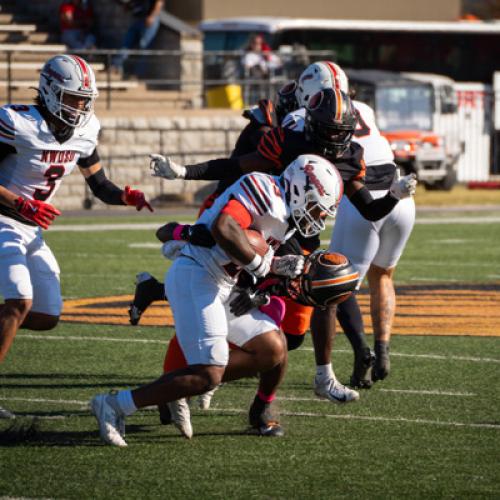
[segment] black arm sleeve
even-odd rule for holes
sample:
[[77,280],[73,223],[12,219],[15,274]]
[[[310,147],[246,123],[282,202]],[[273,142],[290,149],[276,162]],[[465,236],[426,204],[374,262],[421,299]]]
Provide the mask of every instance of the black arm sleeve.
[[12,145],[2,142],[0,142],[0,161],[1,161],[6,157],[11,154],[16,154],[17,150]]
[[237,176],[238,177],[243,174],[239,164],[238,158],[232,158],[228,159],[218,159],[192,165],[186,165],[187,170],[185,178],[187,180],[219,180]]
[[87,178],[86,181],[94,195],[103,202],[110,205],[126,205],[122,200],[123,191],[108,179],[107,179],[103,169],[100,169],[94,174]]
[[364,187],[357,191],[349,198],[352,203],[358,210],[364,218],[370,221],[376,221],[382,218],[391,212],[398,202],[399,200],[391,196],[389,191],[383,198],[373,199],[369,191],[366,187]]

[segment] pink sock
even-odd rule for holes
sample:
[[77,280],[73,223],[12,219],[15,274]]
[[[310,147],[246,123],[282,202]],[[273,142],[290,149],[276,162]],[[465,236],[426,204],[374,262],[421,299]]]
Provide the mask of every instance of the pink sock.
[[275,393],[268,395],[264,394],[263,392],[259,390],[257,393],[257,395],[262,401],[266,403],[270,403],[274,400],[276,396]]
[[263,306],[259,307],[260,311],[267,315],[276,323],[279,328],[284,317],[286,308],[284,300],[281,297],[271,296],[269,303]]

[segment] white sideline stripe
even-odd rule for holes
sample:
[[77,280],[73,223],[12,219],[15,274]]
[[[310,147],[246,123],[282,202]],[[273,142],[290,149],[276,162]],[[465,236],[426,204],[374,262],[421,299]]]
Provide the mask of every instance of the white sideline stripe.
[[[95,224],[64,224],[51,226],[50,232],[76,232],[99,231],[122,230],[142,230],[157,229],[161,224],[161,222],[156,222],[152,223],[117,223]],[[455,223],[466,224],[489,223],[496,223],[500,222],[500,217],[496,216],[488,217],[467,217],[445,218],[425,218],[416,220],[416,224],[446,224]],[[333,226],[333,222],[327,222],[325,226],[329,227]],[[183,225],[189,222],[177,221]]]
[[[26,338],[38,340],[63,340],[98,341],[144,343],[160,344],[165,345],[167,341],[165,340],[147,339],[130,339],[103,337],[73,336],[66,336],[44,335],[18,333],[16,338]],[[449,360],[494,363],[500,363],[500,359],[456,356],[448,356],[429,354],[412,354],[400,353],[391,351],[391,356],[418,358],[440,360]],[[352,354],[352,351],[348,350],[336,349],[334,353]],[[303,347],[296,350],[298,351],[313,351],[313,348]]]
[[[313,417],[352,420],[382,421],[387,422],[398,422],[420,424],[459,427],[482,428],[495,429],[500,430],[500,425],[494,424],[479,424],[471,423],[438,421],[423,419],[410,419],[402,417],[385,417],[371,416],[353,415],[349,414],[345,415],[319,414],[311,412],[287,412],[281,411],[280,414],[284,416],[303,417]],[[86,410],[88,407],[88,401],[63,400],[51,400],[23,398],[6,398],[0,396],[0,400],[5,401],[43,402],[56,402],[60,404],[74,404],[85,405]],[[247,410],[243,410],[238,408],[220,408],[214,407],[204,411],[228,413],[247,414]],[[72,416],[58,415],[52,416],[37,416],[37,418],[44,419],[65,419]]]
[[[474,397],[478,395],[474,393],[454,392],[450,391],[428,390],[397,389],[378,389],[378,392],[409,394],[433,395],[440,396]],[[329,403],[329,401],[325,399],[314,398],[310,397],[295,397],[277,397],[276,400],[293,401],[309,401],[324,402]]]

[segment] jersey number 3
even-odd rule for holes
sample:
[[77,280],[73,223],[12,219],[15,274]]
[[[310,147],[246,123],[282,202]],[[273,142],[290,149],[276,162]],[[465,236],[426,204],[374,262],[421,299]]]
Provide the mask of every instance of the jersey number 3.
[[47,184],[48,188],[44,190],[45,189],[36,189],[33,195],[34,200],[44,201],[50,196],[56,185],[56,181],[62,177],[65,173],[65,169],[64,165],[52,165],[47,168],[44,174]]

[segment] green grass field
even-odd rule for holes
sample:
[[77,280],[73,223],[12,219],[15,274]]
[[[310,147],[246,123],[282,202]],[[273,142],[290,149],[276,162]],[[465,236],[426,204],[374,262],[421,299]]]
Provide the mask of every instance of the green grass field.
[[[284,498],[500,498],[500,350],[498,336],[392,336],[392,373],[388,379],[361,393],[361,401],[342,407],[315,399],[311,387],[315,367],[309,337],[303,348],[290,354],[289,369],[277,403],[287,435],[281,439],[260,438],[246,434],[246,413],[256,387],[254,379],[226,385],[215,394],[211,410],[204,412],[193,406],[194,439],[185,441],[172,426],[160,426],[156,410],[141,411],[128,419],[126,450],[103,446],[86,402],[96,393],[145,383],[160,374],[166,343],[173,331],[168,328],[61,323],[51,332],[20,331],[5,363],[0,368],[0,404],[19,415],[15,421],[0,421],[0,497],[51,498],[253,498],[257,499]],[[161,278],[167,264],[155,246],[154,230],[93,231],[90,227],[86,232],[48,231],[45,237],[60,262],[64,298],[133,294],[134,274],[145,269]],[[475,224],[459,223],[417,224],[396,275],[398,285],[478,284],[500,290],[500,229],[496,219]],[[340,380],[348,381],[353,356],[343,335],[337,336],[333,365]],[[106,222],[130,223],[160,220],[141,217],[106,217]],[[77,220],[67,219],[59,225],[87,222],[92,219]],[[500,314],[490,320],[498,325]]]

